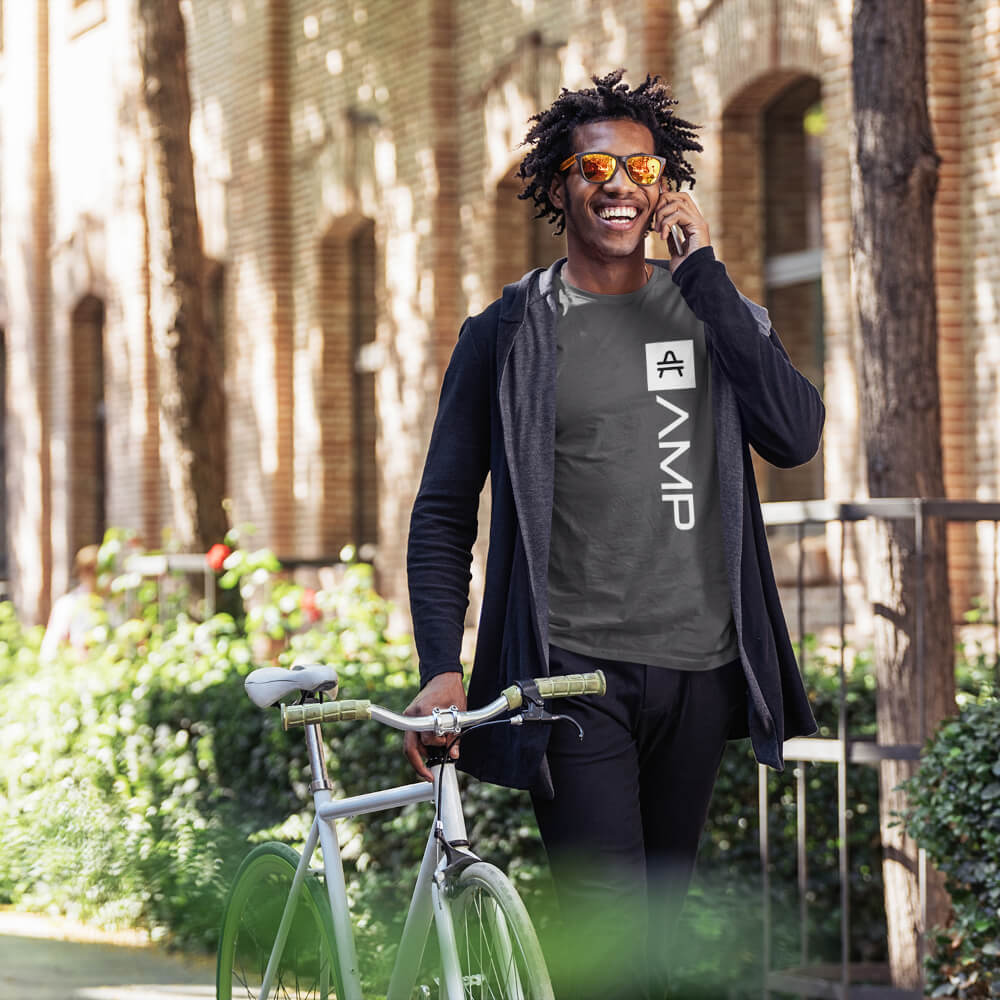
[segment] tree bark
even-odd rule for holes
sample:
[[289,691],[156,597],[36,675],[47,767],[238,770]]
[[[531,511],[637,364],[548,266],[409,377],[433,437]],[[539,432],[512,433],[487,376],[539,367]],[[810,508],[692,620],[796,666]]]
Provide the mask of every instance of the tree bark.
[[195,193],[193,154],[190,141],[191,101],[187,64],[185,27],[178,0],[137,0],[138,41],[142,75],[144,134],[147,153],[147,214],[149,222],[152,281],[150,306],[160,397],[161,454],[169,477],[174,541],[182,551],[203,551],[226,534],[229,524],[223,504],[225,488],[225,412],[220,353],[205,324],[203,299],[204,261]]
[[[861,347],[862,421],[871,497],[943,497],[935,277],[933,263],[933,204],[937,187],[938,161],[931,133],[926,90],[924,0],[855,0],[853,11],[853,77],[856,138],[852,168],[853,266]],[[918,559],[913,521],[888,519],[873,526],[869,583],[875,612],[878,737],[881,744],[923,743],[944,717],[954,713],[954,670],[944,525],[935,520],[926,523],[923,563]],[[904,836],[896,815],[906,804],[896,786],[913,771],[913,765],[888,761],[881,768],[880,810],[890,959],[895,984],[912,988],[920,982],[920,933],[924,930],[917,886],[917,852],[913,841]],[[944,923],[949,905],[939,877],[931,875],[927,917],[930,924]],[[917,601],[923,601],[925,679],[920,679],[917,658]]]

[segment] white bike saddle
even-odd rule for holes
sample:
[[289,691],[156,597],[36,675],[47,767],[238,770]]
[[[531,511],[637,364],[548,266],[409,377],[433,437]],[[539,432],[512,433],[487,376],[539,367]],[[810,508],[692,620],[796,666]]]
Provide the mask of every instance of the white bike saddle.
[[328,692],[332,698],[336,698],[338,687],[338,678],[334,667],[318,664],[298,664],[289,669],[278,667],[267,667],[256,669],[247,676],[244,683],[245,691],[257,707],[268,707],[273,705],[285,696],[297,691],[309,693]]

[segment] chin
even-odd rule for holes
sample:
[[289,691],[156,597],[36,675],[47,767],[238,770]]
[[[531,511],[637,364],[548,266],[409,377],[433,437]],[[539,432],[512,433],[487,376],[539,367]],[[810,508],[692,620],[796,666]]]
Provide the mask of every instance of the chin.
[[600,255],[605,257],[618,259],[631,257],[641,252],[644,245],[644,236],[627,244],[619,243],[605,244],[600,247]]

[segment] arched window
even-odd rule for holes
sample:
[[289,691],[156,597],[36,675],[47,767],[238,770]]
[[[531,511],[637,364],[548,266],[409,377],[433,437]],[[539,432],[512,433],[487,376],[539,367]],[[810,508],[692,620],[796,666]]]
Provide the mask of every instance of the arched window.
[[[763,111],[764,265],[765,303],[784,345],[797,368],[822,390],[824,355],[822,281],[822,235],[821,202],[823,117],[819,81],[812,77],[798,79],[779,94]],[[809,464],[793,470],[769,470],[768,498],[776,500],[810,499],[824,496],[822,457],[817,455]]]
[[317,391],[317,405],[320,423],[320,459],[322,470],[319,547],[324,555],[336,555],[346,543],[369,549],[362,556],[372,558],[370,548],[378,542],[378,489],[376,456],[377,422],[375,375],[378,360],[372,349],[375,339],[375,282],[376,252],[374,223],[371,219],[340,220],[322,242],[320,250],[320,315],[322,330],[322,353]]
[[376,369],[371,352],[376,333],[375,302],[375,229],[373,221],[365,219],[350,239],[351,281],[351,320],[350,325],[353,399],[352,430],[354,456],[353,499],[354,515],[353,520],[354,538],[359,547],[375,546],[378,535],[378,498],[376,454],[377,424],[375,378]]
[[85,545],[101,542],[106,528],[106,422],[104,388],[104,333],[105,311],[101,299],[88,295],[79,302],[71,316],[71,417],[69,443],[71,513],[70,534],[73,553]]
[[[821,150],[823,122],[818,79],[782,71],[757,79],[732,99],[724,115],[720,231],[723,257],[738,286],[745,294],[767,306],[773,323],[794,364],[821,389],[823,370],[822,239],[821,224]],[[778,470],[755,457],[754,463],[762,500],[773,501],[819,498],[824,495],[822,456],[795,470]]]
[[[205,270],[203,310],[206,334],[213,346],[216,356],[217,370],[223,379],[226,371],[226,270],[222,263],[212,258],[205,258]],[[229,483],[230,471],[228,459],[228,441],[226,437],[226,430],[222,430],[223,437],[227,444],[225,455],[225,494],[229,496]],[[223,429],[228,425],[228,414],[223,415]],[[223,392],[224,405],[227,398]]]

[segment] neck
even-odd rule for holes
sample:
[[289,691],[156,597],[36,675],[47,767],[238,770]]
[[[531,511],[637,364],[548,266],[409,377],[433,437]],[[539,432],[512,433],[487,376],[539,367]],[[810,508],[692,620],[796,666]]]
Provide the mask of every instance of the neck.
[[637,252],[627,257],[601,259],[569,253],[563,272],[564,280],[575,287],[592,293],[613,295],[630,293],[642,287],[649,278],[650,272],[642,253],[642,244]]

